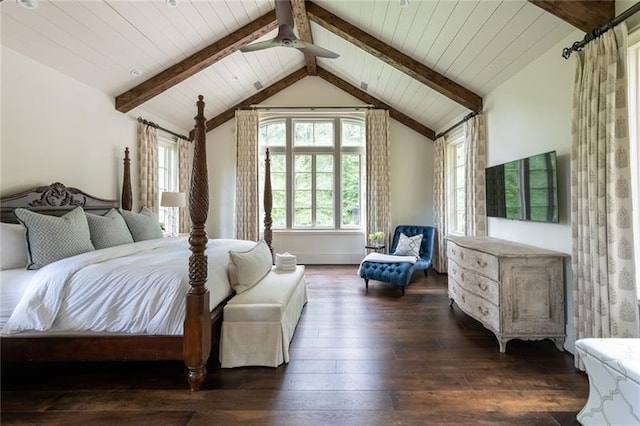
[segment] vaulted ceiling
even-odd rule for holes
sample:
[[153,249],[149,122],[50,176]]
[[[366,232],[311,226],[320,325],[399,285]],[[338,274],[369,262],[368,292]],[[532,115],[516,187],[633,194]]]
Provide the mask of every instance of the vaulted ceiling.
[[[37,10],[26,10],[10,0],[0,3],[2,44],[114,97],[114,106],[121,112],[148,113],[182,129],[189,129],[193,126],[194,104],[198,94],[205,96],[209,130],[232,118],[235,106],[260,103],[284,88],[309,75],[326,80],[365,102],[390,108],[392,117],[429,137],[468,112],[482,108],[482,98],[503,82],[578,28],[586,31],[613,17],[613,2],[525,0],[409,0],[407,7],[401,7],[399,0],[318,0],[311,2],[292,0],[298,37],[341,54],[338,59],[310,58],[297,50],[279,47],[257,52],[241,53],[238,48],[250,42],[273,38],[277,31],[273,0],[180,1],[177,8],[168,7],[165,1],[40,1]],[[132,70],[139,70],[142,75],[132,76]]]

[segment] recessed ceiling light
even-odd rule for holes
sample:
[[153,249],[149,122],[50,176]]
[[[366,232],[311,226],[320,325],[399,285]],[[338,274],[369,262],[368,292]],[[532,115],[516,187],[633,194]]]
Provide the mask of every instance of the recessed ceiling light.
[[17,3],[21,6],[27,9],[32,10],[36,9],[38,7],[38,3],[37,0],[16,0]]
[[166,4],[170,7],[175,8],[178,6],[179,0],[166,0]]
[[409,0],[399,0],[399,4],[401,8],[407,8],[409,5]]
[[131,70],[130,69],[130,74],[135,77],[138,77],[142,75],[142,70],[136,68]]

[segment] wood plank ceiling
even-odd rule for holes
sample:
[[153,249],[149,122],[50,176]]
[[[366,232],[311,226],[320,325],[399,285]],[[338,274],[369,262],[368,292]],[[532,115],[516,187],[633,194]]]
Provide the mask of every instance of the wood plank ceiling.
[[[400,7],[399,0],[318,0],[311,2],[292,0],[296,31],[300,38],[339,53],[339,59],[309,58],[295,49],[277,48],[243,54],[237,51],[240,46],[255,40],[266,40],[275,36],[276,28],[273,0],[222,0],[207,2],[181,0],[177,8],[168,8],[164,1],[135,1],[109,0],[98,2],[40,0],[37,10],[27,10],[12,2],[0,2],[2,45],[17,51],[114,97],[116,107],[133,115],[150,114],[183,130],[192,128],[195,98],[202,93],[207,103],[208,130],[232,117],[236,105],[261,103],[275,93],[309,75],[325,80],[365,102],[388,107],[394,118],[428,137],[470,111],[481,108],[483,96],[576,30],[563,20],[579,15],[572,25],[589,25],[612,13],[597,6],[593,14],[584,8],[585,1],[568,1],[562,6],[533,3],[560,3],[536,0],[410,0],[408,8]],[[129,74],[132,69],[141,69],[142,75],[137,78]],[[598,2],[610,8],[612,2],[608,2]]]

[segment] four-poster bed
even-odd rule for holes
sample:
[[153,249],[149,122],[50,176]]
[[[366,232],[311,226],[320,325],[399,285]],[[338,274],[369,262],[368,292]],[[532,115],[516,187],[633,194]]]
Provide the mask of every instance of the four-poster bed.
[[[104,361],[183,360],[188,368],[188,379],[191,390],[198,390],[206,378],[206,366],[210,358],[217,363],[223,307],[233,294],[225,298],[211,310],[209,303],[210,293],[207,286],[208,272],[208,259],[205,251],[209,242],[205,229],[209,202],[206,157],[206,140],[203,96],[199,96],[195,120],[193,168],[189,198],[189,210],[192,223],[189,241],[191,255],[188,262],[188,273],[189,289],[185,297],[185,312],[182,335],[108,334],[86,332],[48,335],[44,332],[36,335],[32,334],[3,335],[0,339],[2,361],[7,362],[40,361]],[[1,198],[2,222],[17,223],[14,213],[15,208],[26,208],[40,213],[61,216],[80,205],[87,212],[103,214],[114,208],[132,209],[129,151],[125,150],[123,187],[121,204],[114,200],[107,200],[93,197],[78,189],[67,187],[59,183],[37,188]],[[265,184],[265,221],[264,238],[271,249],[271,189],[269,170],[269,159],[267,153]],[[209,286],[217,284],[210,281]]]

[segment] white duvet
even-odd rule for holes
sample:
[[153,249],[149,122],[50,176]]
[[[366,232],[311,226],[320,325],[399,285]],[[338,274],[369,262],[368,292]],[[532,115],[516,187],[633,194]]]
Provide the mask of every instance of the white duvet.
[[[185,295],[189,289],[188,276],[188,260],[190,253],[187,238],[165,238],[140,242],[99,250],[60,260],[44,267],[35,274],[26,291],[1,333],[12,334],[29,331],[130,333],[135,334],[174,335],[182,334],[185,311]],[[255,242],[241,240],[218,239],[209,241],[206,253],[208,257],[208,276],[207,287],[210,292],[210,308],[214,307],[232,292],[228,281],[227,268],[230,250],[246,251],[254,246]]]

